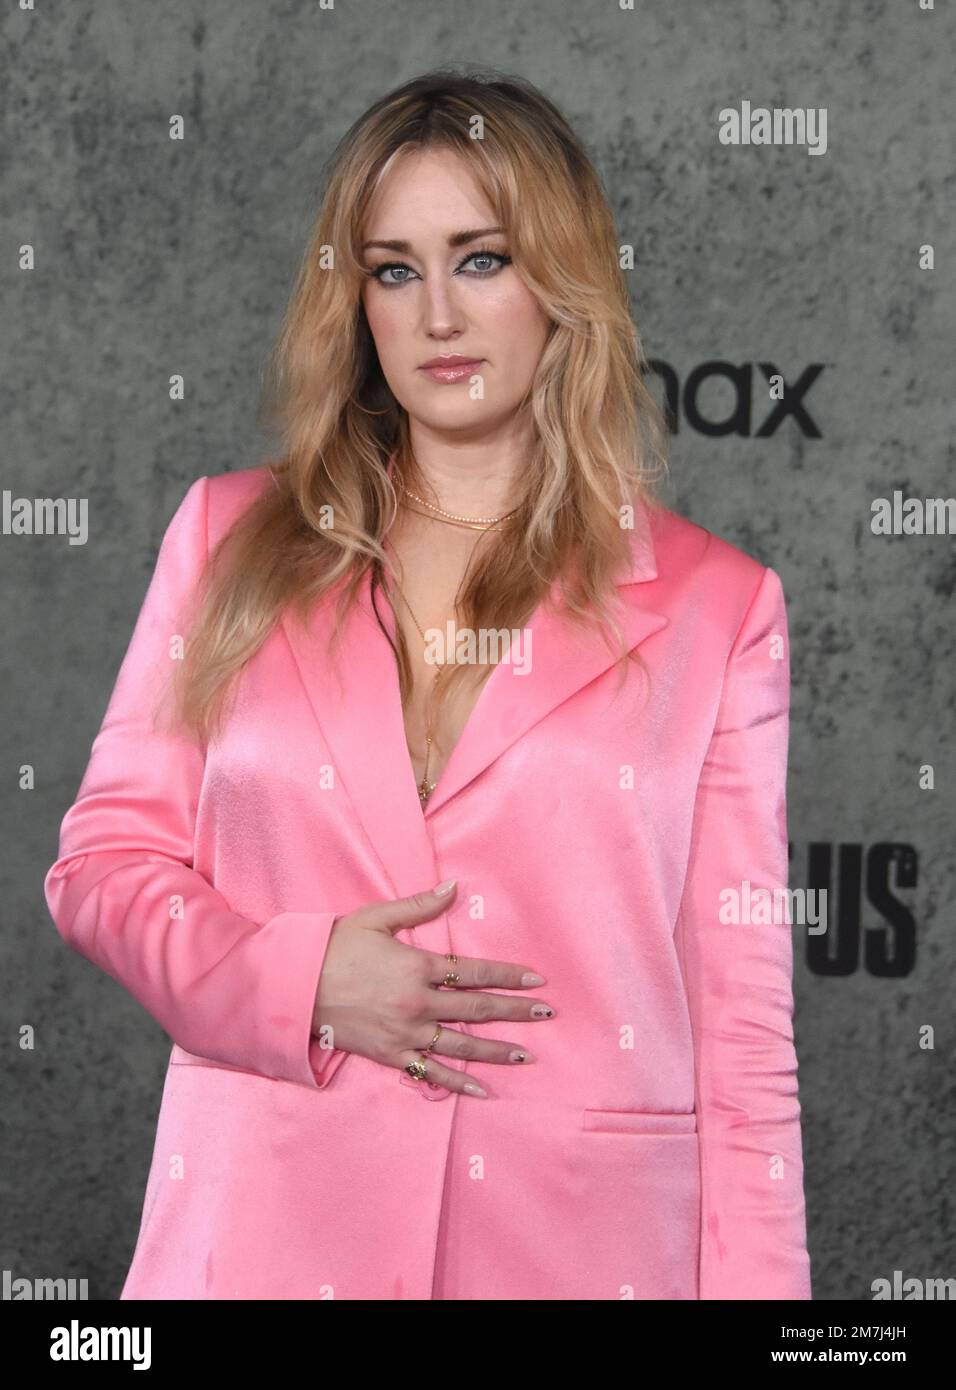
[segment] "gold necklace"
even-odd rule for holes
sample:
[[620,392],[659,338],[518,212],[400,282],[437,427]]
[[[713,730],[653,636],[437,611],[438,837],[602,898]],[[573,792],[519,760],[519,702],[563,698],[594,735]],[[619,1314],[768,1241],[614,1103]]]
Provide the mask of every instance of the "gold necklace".
[[[426,720],[426,753],[422,779],[418,786],[418,794],[423,807],[436,786],[436,782],[428,783],[428,770],[434,730],[433,715],[429,714]],[[396,581],[395,587],[402,598],[423,641],[427,647],[427,639],[401,587]],[[440,665],[436,671],[432,694],[433,698],[437,691],[438,684],[445,667]]]
[[[515,514],[520,508],[515,508],[502,516],[489,519],[471,518],[449,513],[419,497],[409,489],[400,475],[398,479],[403,493],[429,510],[418,514],[427,516],[432,513],[431,519],[480,531],[491,529]],[[428,770],[434,733],[434,724],[431,713],[426,717],[426,754],[422,778],[418,786],[418,794],[423,807],[437,784],[428,782]],[[427,647],[427,638],[401,586],[395,581],[396,588],[407,608],[414,624]],[[441,665],[436,672],[432,692],[433,700],[437,693],[438,685],[445,667]],[[458,596],[460,585],[455,597],[456,613]],[[406,505],[406,509],[413,512],[417,510]]]
[[476,530],[486,530],[499,524],[515,514],[520,508],[515,508],[500,517],[492,518],[472,518],[450,513],[430,503],[410,490],[403,482],[402,487],[405,494],[434,514],[434,519],[444,521],[448,524],[455,524]]

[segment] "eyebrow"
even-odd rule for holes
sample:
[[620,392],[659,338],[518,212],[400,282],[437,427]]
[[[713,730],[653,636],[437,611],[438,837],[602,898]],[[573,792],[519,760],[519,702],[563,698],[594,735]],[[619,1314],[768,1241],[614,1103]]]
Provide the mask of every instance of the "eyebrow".
[[[447,240],[447,244],[451,248],[465,245],[478,238],[504,232],[503,227],[489,227],[462,231],[450,235]],[[412,249],[411,243],[403,240],[379,240],[363,242],[362,251],[372,248],[378,248],[403,253],[410,253]]]

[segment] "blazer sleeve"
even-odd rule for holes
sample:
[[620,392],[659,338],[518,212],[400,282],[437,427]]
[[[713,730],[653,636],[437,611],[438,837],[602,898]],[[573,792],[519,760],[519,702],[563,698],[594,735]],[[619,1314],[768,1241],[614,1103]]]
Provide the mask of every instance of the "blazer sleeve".
[[689,1001],[695,1053],[695,1083],[701,1170],[700,1299],[811,1299],[810,1270],[806,1241],[802,1143],[796,1057],[793,1037],[792,938],[788,912],[777,907],[773,922],[747,921],[747,915],[728,911],[729,892],[750,896],[751,916],[758,891],[788,888],[788,840],[786,802],[790,684],[787,617],[781,581],[773,569],[765,569],[729,654],[715,728],[704,763],[695,805],[690,857],[676,932]]
[[165,531],[155,568],[75,801],[61,823],[58,858],[46,875],[44,889],[51,917],[66,942],[126,988],[182,1049],[205,1059],[317,1089],[325,1087],[347,1054],[322,1044],[311,1032],[315,993],[336,914],[330,911],[284,912],[258,923],[233,912],[225,898],[192,864],[195,823],[205,759],[198,743],[183,732],[162,732],[155,717],[157,700],[169,677],[174,643],[208,557],[208,477],[193,482]]

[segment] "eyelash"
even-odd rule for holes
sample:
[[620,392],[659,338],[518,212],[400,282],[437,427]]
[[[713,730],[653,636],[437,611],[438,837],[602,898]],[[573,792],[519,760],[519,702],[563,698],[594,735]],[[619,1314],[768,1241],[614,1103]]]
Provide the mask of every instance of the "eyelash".
[[[512,263],[512,258],[506,254],[495,251],[490,248],[479,248],[469,253],[456,269],[456,273],[461,272],[463,266],[473,259],[479,257],[489,257],[501,263],[491,270],[465,272],[479,278],[488,278],[495,275],[506,266]],[[412,269],[403,262],[391,262],[381,265],[368,273],[387,289],[395,289],[410,282],[409,280],[394,282],[383,281],[382,276],[385,271],[399,269],[408,270]]]

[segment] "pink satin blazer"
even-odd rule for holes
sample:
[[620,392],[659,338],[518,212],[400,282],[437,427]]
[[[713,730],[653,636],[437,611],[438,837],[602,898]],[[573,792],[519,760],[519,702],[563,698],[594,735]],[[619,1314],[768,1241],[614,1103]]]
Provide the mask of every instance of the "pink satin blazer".
[[[266,467],[196,480],[169,524],[145,600],[44,889],[53,921],[67,943],[125,986],[172,1039],[142,1220],[122,1299],[810,1299],[788,923],[756,924],[726,904],[788,883],[786,788],[789,700],[787,618],[777,573],[672,511],[640,512],[629,565],[619,577],[628,647],[639,647],[647,675],[632,664],[622,690],[613,653],[599,636],[573,631],[543,604],[531,618],[531,670],[503,663],[492,672],[423,812],[407,752],[394,657],[372,614],[368,578],[348,622],[337,669],[324,656],[332,595],[318,602],[307,629],[286,615],[245,669],[225,735],[208,749],[153,728],[151,713],[167,673],[186,602],[212,546],[272,477]],[[490,1092],[486,1101],[435,1089],[359,1055],[324,1049],[309,1031],[317,983],[334,919],[370,901],[409,895],[450,876],[459,878],[458,898],[444,915],[398,936],[432,951],[521,962],[541,972],[555,1017],[545,1022],[471,1024],[476,1035],[524,1042],[536,1060],[524,1067],[461,1062]]]

